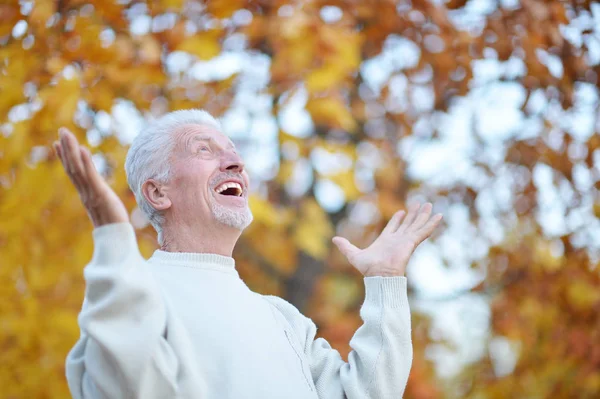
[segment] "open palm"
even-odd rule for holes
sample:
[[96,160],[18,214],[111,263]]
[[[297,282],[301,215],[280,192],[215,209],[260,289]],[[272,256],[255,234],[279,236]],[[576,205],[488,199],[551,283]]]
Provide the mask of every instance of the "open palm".
[[55,150],[62,163],[67,174],[79,194],[82,203],[86,209],[95,228],[106,224],[124,222],[128,222],[129,218],[127,210],[123,203],[105,180],[100,175],[93,164],[90,151],[79,144],[74,134],[65,128],[61,128],[59,132],[60,140],[54,143]]
[[408,262],[412,254],[419,244],[429,237],[442,219],[442,214],[432,215],[432,203],[427,203],[422,206],[418,203],[411,206],[407,214],[403,211],[396,212],[377,239],[368,247],[364,249],[360,249],[352,244],[347,239],[337,236],[332,240],[352,265],[366,277],[373,276],[404,276]]

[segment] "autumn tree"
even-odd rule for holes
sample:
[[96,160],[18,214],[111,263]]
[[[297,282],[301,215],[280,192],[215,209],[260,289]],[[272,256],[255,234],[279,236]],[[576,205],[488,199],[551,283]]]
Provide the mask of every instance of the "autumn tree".
[[[362,280],[329,243],[335,232],[367,246],[392,214],[414,199],[429,199],[446,216],[447,226],[422,249],[409,270],[413,310],[414,361],[406,398],[597,397],[600,392],[600,283],[599,279],[600,151],[600,7],[592,1],[470,1],[386,0],[336,1],[160,0],[154,1],[10,0],[0,5],[0,286],[3,295],[0,304],[0,385],[5,398],[65,398],[68,392],[64,378],[64,358],[78,336],[76,320],[83,295],[82,269],[92,254],[91,226],[51,147],[60,126],[67,126],[92,148],[96,162],[131,211],[142,251],[148,257],[156,246],[155,235],[137,209],[122,168],[129,141],[144,121],[172,110],[197,107],[219,115],[240,146],[255,180],[251,204],[256,220],[243,235],[235,254],[238,270],[252,290],[286,297],[317,322],[320,332],[346,357],[349,339],[361,322],[357,314],[363,297]],[[485,303],[490,317],[483,322],[479,356],[445,370],[430,349],[442,346],[452,353],[450,335],[436,330],[436,315],[417,305],[431,301],[423,287],[451,284],[417,274],[430,263],[418,259],[439,262],[450,276],[465,275],[461,288],[434,298],[434,308],[466,294]]]

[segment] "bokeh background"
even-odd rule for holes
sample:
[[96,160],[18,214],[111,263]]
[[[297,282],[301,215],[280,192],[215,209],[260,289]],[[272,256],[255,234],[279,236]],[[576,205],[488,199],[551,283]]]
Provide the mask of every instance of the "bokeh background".
[[600,4],[590,1],[490,0],[347,0],[341,1],[159,0],[145,1],[111,0],[3,0],[0,9],[0,398],[68,398],[63,359],[79,335],[76,319],[84,292],[82,269],[92,255],[91,224],[51,147],[60,126],[67,126],[93,151],[95,162],[130,209],[143,254],[148,257],[156,247],[155,234],[140,213],[126,184],[123,164],[128,145],[147,121],[175,109],[204,108],[221,118],[226,131],[241,149],[253,181],[251,205],[256,219],[234,251],[238,270],[253,291],[285,297],[316,322],[320,334],[346,357],[350,338],[361,323],[358,313],[364,295],[362,278],[331,245],[331,236],[341,234],[360,246],[368,246],[394,212],[412,201],[432,201],[446,222],[416,253],[407,271],[413,319],[414,362],[405,398],[600,398],[600,88]]

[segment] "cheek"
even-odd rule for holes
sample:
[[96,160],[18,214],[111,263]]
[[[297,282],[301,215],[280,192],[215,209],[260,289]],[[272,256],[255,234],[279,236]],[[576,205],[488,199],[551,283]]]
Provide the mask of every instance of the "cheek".
[[205,203],[206,201],[211,199],[211,194],[209,185],[210,177],[202,173],[198,173],[190,175],[185,188],[188,197],[191,202],[195,204]]
[[201,161],[192,159],[184,165],[178,170],[179,176],[177,183],[177,189],[181,191],[180,198],[185,201],[196,206],[199,204],[204,203],[211,199],[211,194],[209,185],[210,181],[214,176],[207,172],[215,171],[216,166],[211,162]]
[[203,201],[208,193],[207,183],[206,179],[196,174],[188,173],[181,173],[174,183],[173,197],[180,203],[193,205]]

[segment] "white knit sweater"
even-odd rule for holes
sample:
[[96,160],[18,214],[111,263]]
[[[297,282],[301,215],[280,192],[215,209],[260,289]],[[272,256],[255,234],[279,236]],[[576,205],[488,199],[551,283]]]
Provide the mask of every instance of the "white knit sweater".
[[81,337],[67,357],[66,375],[73,398],[132,398],[273,399],[402,398],[412,361],[410,316],[406,293],[406,279],[402,277],[364,277],[366,296],[360,312],[364,324],[357,330],[350,342],[352,349],[346,363],[324,338],[316,338],[316,325],[292,305],[279,297],[262,295],[252,292],[238,276],[233,258],[212,254],[156,252],[146,261],[139,252],[133,227],[127,223],[104,225],[94,230],[95,249],[92,261],[85,267],[86,293],[79,319]]

